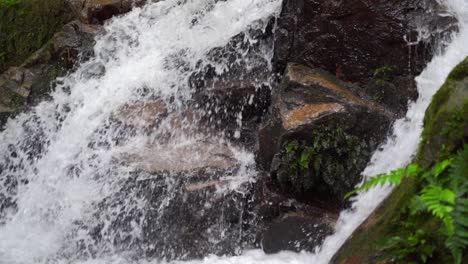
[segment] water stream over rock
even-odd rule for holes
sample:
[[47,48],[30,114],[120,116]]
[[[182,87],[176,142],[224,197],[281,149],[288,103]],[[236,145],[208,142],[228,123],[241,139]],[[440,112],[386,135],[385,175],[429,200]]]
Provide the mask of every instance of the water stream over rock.
[[[257,172],[253,151],[256,126],[269,105],[270,90],[275,84],[272,61],[274,17],[281,11],[282,0],[201,0],[193,1],[167,0],[140,7],[105,24],[103,33],[97,36],[93,57],[65,77],[60,78],[51,99],[8,121],[0,136],[0,264],[51,263],[232,263],[267,263],[272,264],[295,263],[327,263],[354,230],[390,192],[390,188],[376,189],[356,197],[351,209],[341,212],[333,234],[313,253],[284,252],[268,255],[259,250],[244,250],[256,247],[254,225],[256,216],[250,211]],[[373,156],[363,175],[367,177],[403,166],[410,162],[419,141],[424,113],[432,96],[442,84],[450,70],[468,54],[468,2],[464,0],[446,0],[443,4],[459,19],[459,31],[441,54],[436,55],[417,79],[419,99],[410,105],[406,117],[395,121],[392,134]]]

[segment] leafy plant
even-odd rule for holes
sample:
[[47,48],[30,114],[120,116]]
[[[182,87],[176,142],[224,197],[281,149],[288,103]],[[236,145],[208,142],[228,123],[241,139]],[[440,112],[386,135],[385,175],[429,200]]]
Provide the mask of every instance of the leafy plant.
[[402,168],[394,170],[387,174],[381,174],[373,177],[364,182],[361,186],[346,194],[344,199],[346,199],[355,194],[359,192],[366,191],[374,187],[378,186],[382,186],[386,184],[399,185],[405,176],[416,176],[419,170],[418,166],[414,164],[410,164],[407,168]]
[[453,235],[453,226],[452,222],[451,213],[453,211],[453,207],[455,203],[455,194],[451,190],[443,188],[439,186],[427,186],[422,190],[420,195],[421,199],[424,203],[426,208],[430,212],[436,217],[442,220],[447,230],[449,235]]
[[19,4],[19,0],[0,0],[0,7],[12,7],[18,4]]
[[433,255],[435,249],[433,245],[431,245],[429,235],[422,229],[417,229],[416,231],[405,234],[398,236],[394,236],[387,239],[380,245],[380,249],[385,253],[380,259],[391,259],[395,263],[418,263],[413,260],[425,262]]
[[382,85],[386,82],[390,81],[393,70],[390,66],[382,66],[374,71],[373,76],[377,79],[376,82],[377,85]]
[[[446,237],[445,245],[451,252],[455,263],[461,263],[463,255],[463,251],[468,247],[468,145],[466,145],[456,156],[437,163],[430,170],[424,171],[415,164],[410,165],[404,169],[397,169],[388,174],[379,175],[370,179],[354,190],[346,195],[346,198],[360,191],[367,191],[373,187],[386,184],[399,185],[404,177],[417,177],[421,181],[422,187],[421,191],[409,201],[407,206],[411,216],[428,213],[438,220],[442,223],[443,233]],[[393,257],[402,260],[410,254],[415,253],[413,249],[403,249],[412,245],[410,240],[415,240],[418,236],[415,235],[411,236],[396,236],[389,238],[387,242],[381,249],[389,251]],[[422,248],[419,252],[421,259],[424,263],[431,254],[429,248]]]
[[459,111],[454,111],[447,121],[442,131],[442,135],[448,135],[453,131],[462,131],[465,124],[465,118],[466,120],[465,114],[463,110],[457,110]]

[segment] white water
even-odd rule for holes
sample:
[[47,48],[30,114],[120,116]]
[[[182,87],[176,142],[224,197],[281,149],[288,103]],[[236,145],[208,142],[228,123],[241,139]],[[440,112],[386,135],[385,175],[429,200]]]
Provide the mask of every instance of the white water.
[[[188,1],[183,5],[176,5],[177,0],[167,0],[134,11],[122,18],[114,19],[106,28],[108,33],[98,39],[95,49],[97,57],[63,80],[63,85],[54,93],[52,102],[40,104],[32,114],[24,114],[9,122],[5,131],[1,133],[0,148],[4,153],[0,159],[4,167],[0,174],[3,180],[8,177],[27,180],[28,184],[19,184],[15,192],[5,194],[16,201],[18,210],[7,212],[0,226],[0,264],[47,263],[70,263],[65,254],[72,249],[70,236],[76,229],[76,222],[92,219],[94,203],[115,192],[115,187],[123,179],[130,177],[129,172],[113,163],[113,158],[122,148],[115,143],[106,139],[116,137],[122,128],[108,129],[101,134],[95,132],[109,123],[112,114],[128,102],[148,100],[156,96],[170,103],[172,95],[176,97],[170,108],[180,109],[192,93],[187,84],[189,76],[197,67],[197,61],[215,64],[220,71],[227,66],[221,63],[206,62],[206,53],[213,48],[225,46],[230,38],[254,25],[262,28],[268,17],[278,13],[281,0],[232,0],[216,3],[209,0]],[[395,123],[394,134],[383,147],[381,151],[376,152],[363,175],[369,176],[388,171],[406,165],[416,150],[420,135],[423,116],[432,96],[444,81],[450,70],[468,54],[468,2],[464,0],[447,0],[447,4],[460,20],[460,33],[455,36],[443,55],[435,57],[418,79],[419,100],[411,105],[406,118]],[[334,235],[328,237],[317,253],[282,253],[268,256],[257,250],[249,251],[238,257],[208,257],[202,260],[194,260],[187,263],[237,263],[241,264],[260,263],[278,264],[287,263],[327,263],[336,251],[357,226],[363,221],[389,192],[389,187],[370,191],[357,197],[352,209],[341,214]],[[73,263],[130,263],[126,254],[117,254],[78,260]],[[167,65],[167,58],[178,57],[189,70],[181,71],[179,66]],[[144,134],[138,134],[129,141],[133,147],[146,144]],[[91,75],[98,65],[104,65],[106,71],[100,75]],[[245,167],[251,162],[251,155],[240,155]],[[45,142],[41,149],[26,147],[38,142]],[[150,260],[138,260],[138,263],[156,263]],[[148,88],[151,92],[142,91],[142,87]],[[199,22],[192,26],[194,18]],[[204,9],[209,3],[212,8]]]
[[[222,181],[230,180],[232,189],[256,174],[251,171],[253,155],[229,145],[223,137],[197,132],[198,127],[187,122],[177,125],[177,115],[188,108],[193,90],[188,79],[209,64],[220,74],[232,67],[226,57],[235,55],[246,68],[258,66],[256,60],[271,61],[271,47],[258,51],[252,60],[245,54],[252,53],[240,47],[234,47],[234,54],[221,54],[213,59],[208,53],[215,48],[224,48],[234,36],[244,32],[243,40],[236,44],[251,47],[256,41],[249,30],[264,30],[271,17],[277,15],[280,9],[281,0],[233,0],[227,1],[205,0],[167,0],[136,9],[123,17],[115,19],[105,26],[106,33],[98,37],[94,49],[95,57],[79,67],[77,71],[62,79],[53,96],[53,100],[40,104],[30,113],[23,114],[8,122],[5,131],[0,134],[0,199],[16,204],[0,214],[0,264],[72,262],[94,257],[98,258],[121,254],[137,258],[138,252],[126,252],[141,239],[141,219],[135,219],[130,230],[112,230],[112,223],[118,222],[121,211],[130,215],[133,209],[146,213],[138,195],[127,197],[124,204],[116,204],[104,210],[98,208],[103,198],[116,196],[127,179],[131,179],[134,165],[123,166],[120,160],[147,147],[149,156],[156,151],[156,157],[166,157],[165,165],[183,169],[189,166],[198,166],[206,152],[230,150],[239,168]],[[157,129],[140,128],[133,132],[114,120],[128,105],[137,105],[142,102],[153,102],[157,99],[166,106],[169,116],[160,123]],[[160,211],[157,217],[161,217],[176,191],[171,186],[177,178],[165,177],[168,193],[158,204]],[[86,226],[94,227],[96,221],[103,221],[99,245],[94,245]],[[128,248],[120,248],[112,242],[125,237]],[[139,116],[132,114],[124,122],[137,123]],[[180,163],[173,162],[174,152],[182,155]],[[204,144],[208,147],[195,147]],[[138,164],[143,160],[137,157]]]

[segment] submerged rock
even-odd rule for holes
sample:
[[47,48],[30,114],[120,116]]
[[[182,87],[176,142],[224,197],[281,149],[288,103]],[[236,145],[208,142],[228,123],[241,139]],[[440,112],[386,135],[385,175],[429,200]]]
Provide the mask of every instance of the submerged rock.
[[145,257],[168,260],[201,258],[209,254],[228,255],[239,254],[245,246],[250,243],[253,230],[249,230],[252,217],[247,211],[251,198],[253,189],[248,164],[242,164],[236,158],[231,148],[218,142],[200,142],[189,145],[175,146],[149,147],[147,151],[140,151],[136,154],[122,155],[118,163],[134,170],[128,179],[115,185],[119,190],[100,203],[91,225],[83,227],[93,240],[84,245],[92,251],[104,244],[120,251],[128,250]]
[[344,194],[352,189],[360,179],[360,173],[365,167],[372,152],[383,139],[387,132],[392,119],[393,115],[380,107],[355,95],[352,91],[357,88],[340,81],[320,69],[313,69],[297,64],[288,64],[286,72],[278,91],[274,91],[270,118],[265,122],[259,133],[259,160],[264,168],[271,171],[271,175],[282,191],[295,198],[306,201],[312,201],[317,199],[330,202],[330,206],[339,207]]

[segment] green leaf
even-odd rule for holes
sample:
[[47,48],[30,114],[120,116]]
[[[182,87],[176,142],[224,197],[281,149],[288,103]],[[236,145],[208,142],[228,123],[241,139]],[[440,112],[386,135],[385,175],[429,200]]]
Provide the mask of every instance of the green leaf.
[[449,235],[450,237],[453,233],[453,227],[452,218],[450,213],[453,211],[453,207],[455,203],[455,195],[452,191],[448,189],[444,189],[439,186],[426,186],[421,192],[421,199],[425,204],[430,212],[435,216],[443,221]]
[[437,178],[440,174],[444,172],[448,167],[452,163],[453,159],[447,159],[449,160],[445,160],[436,164],[431,171],[433,177]]
[[[381,174],[370,178],[366,181],[359,187],[350,192],[345,195],[344,199],[346,199],[355,194],[362,191],[367,191],[372,188],[376,186],[382,186],[388,183],[392,185],[399,185],[401,182],[405,174],[405,169],[402,168],[391,171],[389,174]],[[412,169],[414,170],[414,166]]]
[[300,159],[298,161],[298,165],[300,169],[301,170],[305,170],[309,169],[310,155],[311,157],[310,151],[306,150],[304,150],[301,154]]

